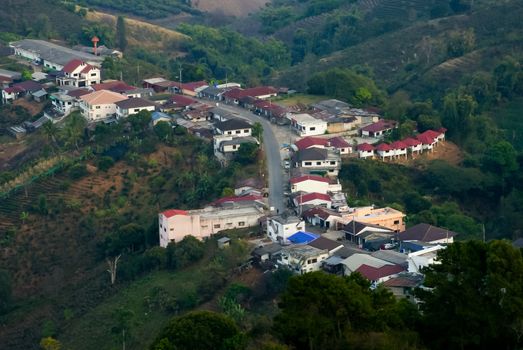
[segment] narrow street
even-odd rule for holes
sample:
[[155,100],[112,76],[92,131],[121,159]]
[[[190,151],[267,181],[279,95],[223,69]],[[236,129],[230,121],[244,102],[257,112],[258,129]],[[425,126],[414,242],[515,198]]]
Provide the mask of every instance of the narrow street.
[[282,146],[276,137],[273,128],[274,126],[266,119],[254,114],[247,110],[236,106],[233,106],[220,103],[219,107],[224,109],[232,113],[253,123],[260,122],[263,127],[263,145],[266,156],[266,160],[269,176],[269,205],[274,208],[275,211],[281,213],[285,211],[286,207],[284,192],[284,186],[286,186],[288,179],[284,171],[282,164],[282,160],[280,150]]

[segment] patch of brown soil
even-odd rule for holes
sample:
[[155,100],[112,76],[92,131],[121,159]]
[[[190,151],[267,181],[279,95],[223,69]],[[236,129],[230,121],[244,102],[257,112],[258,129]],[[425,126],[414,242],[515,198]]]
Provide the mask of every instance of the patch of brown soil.
[[20,106],[28,110],[31,115],[34,116],[40,113],[44,108],[46,104],[46,102],[41,102],[29,101],[25,99],[21,98],[13,102],[13,105],[18,106]]

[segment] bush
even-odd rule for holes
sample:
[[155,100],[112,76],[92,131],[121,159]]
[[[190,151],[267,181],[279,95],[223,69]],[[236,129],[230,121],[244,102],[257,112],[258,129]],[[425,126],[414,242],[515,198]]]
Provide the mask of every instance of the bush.
[[106,171],[110,169],[114,164],[114,159],[108,156],[103,156],[98,160],[97,165],[98,169],[102,171]]

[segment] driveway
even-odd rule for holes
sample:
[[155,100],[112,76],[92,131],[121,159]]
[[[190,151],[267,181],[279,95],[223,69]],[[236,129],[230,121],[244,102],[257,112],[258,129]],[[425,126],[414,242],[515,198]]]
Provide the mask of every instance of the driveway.
[[269,205],[277,212],[281,213],[285,211],[286,207],[286,200],[284,196],[284,186],[287,187],[288,180],[288,176],[284,170],[282,164],[281,151],[282,145],[278,140],[273,129],[277,127],[264,118],[254,114],[247,110],[239,107],[220,103],[219,107],[224,109],[238,116],[248,120],[253,123],[258,122],[263,126],[263,144],[266,157],[267,165],[269,176]]

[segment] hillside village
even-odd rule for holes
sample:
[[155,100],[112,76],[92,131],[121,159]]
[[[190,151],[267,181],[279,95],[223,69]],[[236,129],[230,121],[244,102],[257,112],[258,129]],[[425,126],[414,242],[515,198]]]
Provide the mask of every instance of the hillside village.
[[[163,0],[147,7],[148,0],[110,1],[52,2],[63,13],[66,32],[37,15],[31,25],[11,11],[2,17],[20,28],[0,30],[0,285],[0,338],[6,348],[21,349],[235,349],[239,350],[342,349],[518,349],[522,343],[521,312],[523,283],[521,212],[523,158],[516,121],[523,103],[523,64],[515,19],[523,7],[511,0],[500,6],[489,0],[429,2],[419,1],[260,1],[253,13],[230,18],[218,10],[209,17],[199,2]],[[493,23],[510,7],[515,13],[506,16],[510,34],[486,20],[492,7]],[[35,9],[52,3],[26,0]],[[234,1],[222,5],[242,8]]]
[[[375,285],[382,283],[401,297],[413,298],[408,292],[422,283],[421,268],[435,262],[436,252],[452,242],[457,233],[425,224],[420,224],[406,229],[403,213],[393,208],[350,207],[337,177],[342,161],[347,157],[370,158],[379,161],[394,161],[401,158],[414,158],[425,152],[433,152],[445,139],[445,129],[429,130],[403,140],[387,143],[382,140],[397,127],[397,122],[383,119],[378,110],[354,108],[339,100],[323,100],[308,106],[299,105],[286,107],[271,100],[278,96],[292,94],[288,89],[265,86],[242,88],[241,84],[230,82],[212,85],[204,81],[177,82],[158,77],[144,79],[141,87],[131,86],[123,81],[104,81],[99,48],[93,46],[93,53],[65,48],[42,41],[25,40],[11,44],[17,59],[30,60],[32,64],[48,68],[47,73],[35,74],[32,80],[21,81],[19,72],[2,71],[2,101],[7,104],[22,99],[38,101],[48,98],[52,104],[37,121],[8,128],[14,137],[20,137],[41,127],[45,122],[60,123],[71,113],[80,112],[90,125],[115,122],[142,111],[152,112],[152,125],[164,122],[212,142],[215,156],[225,166],[242,147],[263,145],[261,134],[254,135],[252,122],[242,117],[242,110],[267,120],[286,135],[284,140],[294,140],[291,144],[280,143],[282,160],[278,169],[269,169],[289,178],[283,212],[269,205],[269,188],[263,180],[235,188],[233,196],[223,198],[202,209],[184,210],[169,208],[159,214],[159,245],[166,248],[170,242],[180,242],[187,234],[203,240],[225,230],[258,226],[267,236],[253,252],[254,261],[265,268],[287,268],[299,274],[321,270],[343,275],[358,272]],[[111,56],[119,54],[105,48]]]

